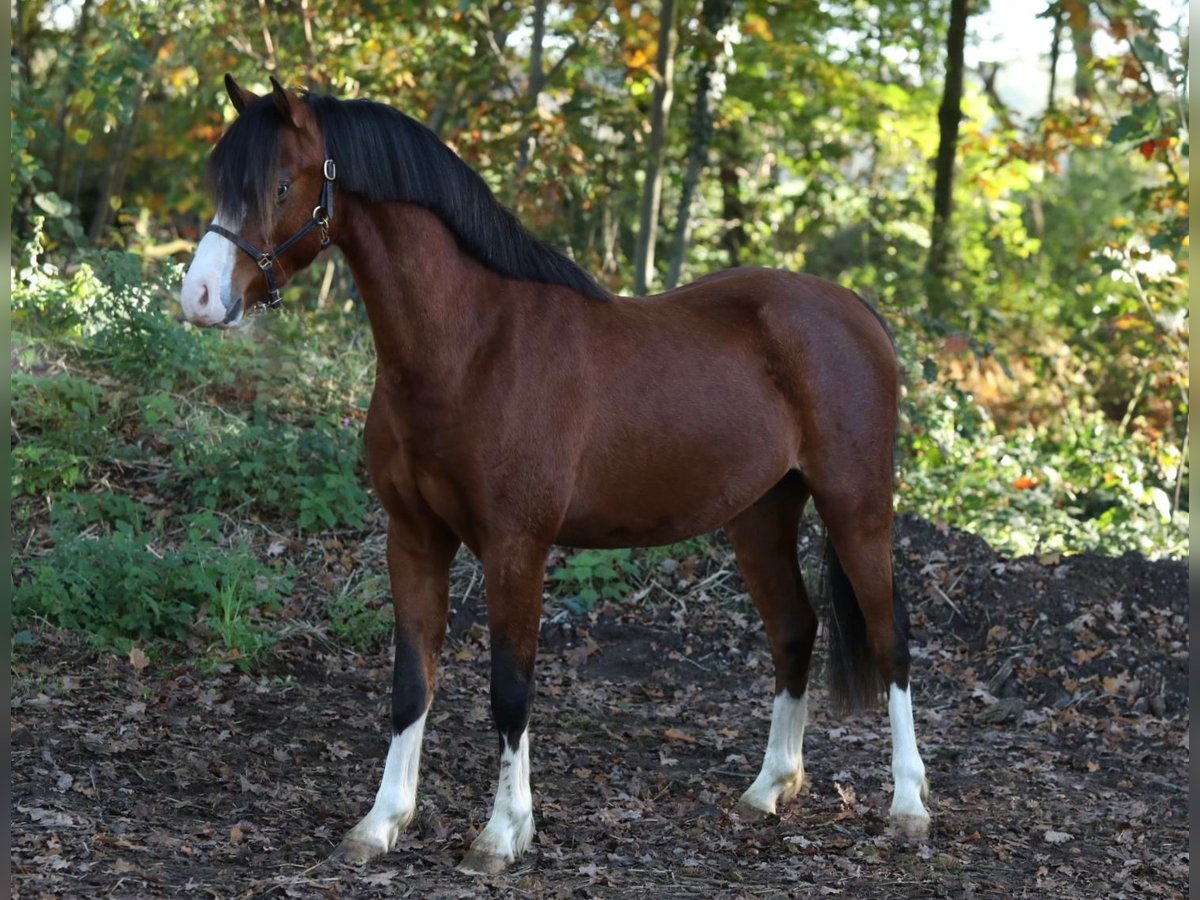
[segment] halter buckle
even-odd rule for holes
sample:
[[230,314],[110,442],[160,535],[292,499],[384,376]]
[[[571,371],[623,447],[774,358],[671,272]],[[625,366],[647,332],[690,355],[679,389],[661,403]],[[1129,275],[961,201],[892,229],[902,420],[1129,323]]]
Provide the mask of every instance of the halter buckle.
[[275,259],[273,255],[269,253],[264,253],[259,257],[257,258],[256,262],[260,269],[265,273],[270,272],[273,267]]
[[328,181],[334,181],[336,178],[336,165],[333,159],[327,159],[324,161],[323,172],[324,178]]
[[282,305],[282,300],[280,291],[276,289],[268,291],[268,299],[265,305],[266,308],[273,309],[279,309]]
[[312,212],[312,219],[320,229],[321,233],[321,243],[322,249],[330,244],[329,228],[331,221],[330,217],[326,209],[321,205],[317,205]]

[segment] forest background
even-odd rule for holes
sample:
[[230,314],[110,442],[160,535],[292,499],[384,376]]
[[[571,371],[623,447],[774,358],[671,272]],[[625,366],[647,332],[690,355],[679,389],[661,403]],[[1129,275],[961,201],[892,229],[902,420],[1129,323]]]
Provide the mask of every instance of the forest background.
[[[332,252],[287,288],[282,311],[237,334],[205,333],[179,322],[180,274],[212,213],[203,177],[206,158],[234,115],[221,86],[225,71],[261,92],[271,73],[292,86],[391,103],[426,123],[470,164],[537,235],[554,239],[613,291],[652,293],[730,266],[767,265],[806,271],[850,286],[877,304],[894,329],[908,376],[897,462],[899,511],[978,533],[1004,552],[1052,557],[1086,551],[1179,557],[1188,551],[1188,163],[1186,3],[1080,0],[985,5],[964,0],[796,3],[731,0],[552,2],[165,2],[16,0],[12,6],[13,532],[18,629],[36,621],[78,629],[127,652],[136,642],[205,640],[227,658],[249,662],[276,638],[295,574],[285,548],[380,530],[363,471],[360,430],[374,370],[366,321],[344,262]],[[582,608],[627,593],[639,555],[567,555],[553,574],[555,589]],[[377,573],[330,588],[326,606],[335,635],[350,642],[381,633],[375,613],[386,590]],[[988,30],[1019,7],[1029,11],[1022,63],[1007,63]]]

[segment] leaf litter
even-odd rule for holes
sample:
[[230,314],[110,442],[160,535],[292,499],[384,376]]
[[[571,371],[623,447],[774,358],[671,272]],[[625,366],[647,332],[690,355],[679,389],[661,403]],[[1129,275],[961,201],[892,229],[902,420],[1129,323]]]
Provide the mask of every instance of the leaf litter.
[[[625,602],[603,603],[589,615],[564,614],[552,596],[546,605],[531,734],[536,835],[528,854],[502,875],[475,881],[453,869],[490,813],[497,761],[487,702],[488,643],[478,566],[466,555],[455,564],[450,631],[424,747],[417,815],[391,854],[361,869],[324,862],[343,834],[372,805],[388,738],[389,652],[349,654],[299,628],[257,675],[99,654],[65,633],[42,630],[14,664],[11,735],[13,896],[223,897],[728,896],[1184,897],[1188,886],[1187,572],[1184,562],[1125,557],[1002,558],[976,537],[903,518],[897,532],[898,580],[911,614],[916,730],[931,782],[933,827],[928,841],[903,840],[888,829],[890,737],[884,711],[833,719],[826,710],[822,676],[815,677],[805,747],[807,786],[778,816],[745,823],[730,810],[757,773],[769,726],[773,680],[763,632],[725,544],[660,569]],[[344,577],[327,566],[382,565],[375,535],[346,543],[335,563],[310,559],[314,585]],[[820,538],[809,524],[800,549],[816,556]]]

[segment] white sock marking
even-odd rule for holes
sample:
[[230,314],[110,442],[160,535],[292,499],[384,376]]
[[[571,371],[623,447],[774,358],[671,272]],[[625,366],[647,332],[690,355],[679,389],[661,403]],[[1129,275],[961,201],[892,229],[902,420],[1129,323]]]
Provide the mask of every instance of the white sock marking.
[[[232,290],[232,275],[239,250],[233,242],[213,232],[206,232],[199,244],[195,255],[183,279],[180,296],[183,313],[189,321],[199,325],[211,326],[223,323],[229,307],[233,305]],[[236,232],[242,223],[222,220],[218,215],[212,222]]]
[[501,756],[499,778],[492,817],[472,845],[471,851],[493,855],[510,862],[519,856],[528,848],[533,835],[532,798],[529,782],[530,771],[528,730],[522,734],[515,753],[505,741]]
[[774,813],[778,802],[791,800],[802,786],[804,775],[802,748],[807,716],[807,695],[795,699],[785,690],[775,697],[768,743],[761,770],[753,784],[742,796],[741,804],[769,813]]
[[421,748],[427,712],[398,735],[393,735],[386,760],[384,772],[374,805],[368,815],[347,834],[346,840],[384,847],[385,852],[391,849],[403,828],[409,824],[415,812]]
[[918,752],[912,708],[910,689],[901,690],[895,683],[889,687],[889,713],[893,742],[892,766],[894,781],[894,795],[891,810],[892,817],[905,816],[929,820],[929,815],[922,802],[922,793],[927,790],[925,779],[925,768]]

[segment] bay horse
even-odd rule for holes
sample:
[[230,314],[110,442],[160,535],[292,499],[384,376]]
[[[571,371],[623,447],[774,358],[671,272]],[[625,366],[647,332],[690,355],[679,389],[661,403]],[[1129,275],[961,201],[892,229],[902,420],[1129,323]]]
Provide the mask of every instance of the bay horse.
[[894,344],[881,318],[854,292],[815,277],[770,269],[732,269],[647,299],[612,295],[562,253],[531,236],[471,169],[427,128],[385,104],[288,91],[273,78],[271,94],[258,96],[226,76],[225,87],[238,114],[208,162],[217,213],[184,278],[180,298],[186,318],[197,325],[236,327],[255,309],[280,305],[280,288],[330,243],[343,251],[363,299],[377,351],[376,379],[364,430],[369,475],[389,519],[387,555],[395,612],[392,736],[378,793],[370,812],[345,835],[334,856],[359,863],[390,851],[415,812],[421,742],[447,626],[450,564],[463,543],[483,561],[491,650],[491,708],[500,743],[500,769],[492,816],[459,867],[473,873],[498,873],[528,848],[533,832],[528,731],[547,553],[553,544],[597,548],[663,545],[725,527],[752,600],[762,615],[775,670],[775,697],[764,763],[736,807],[746,817],[772,813],[801,789],[809,670],[817,624],[797,559],[798,522],[810,497],[827,531],[827,592],[832,600],[830,697],[841,707],[864,707],[886,696],[893,741],[893,821],[903,833],[927,834],[926,780],[913,725],[907,617],[893,576],[893,454],[900,384]]

